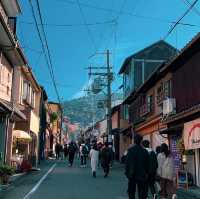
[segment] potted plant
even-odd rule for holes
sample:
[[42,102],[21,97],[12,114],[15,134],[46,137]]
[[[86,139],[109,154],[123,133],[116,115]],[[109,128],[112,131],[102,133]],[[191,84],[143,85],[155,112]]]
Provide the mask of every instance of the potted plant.
[[14,168],[8,165],[2,164],[4,165],[0,165],[0,176],[1,184],[8,184],[10,176],[15,173],[13,172],[15,171]]

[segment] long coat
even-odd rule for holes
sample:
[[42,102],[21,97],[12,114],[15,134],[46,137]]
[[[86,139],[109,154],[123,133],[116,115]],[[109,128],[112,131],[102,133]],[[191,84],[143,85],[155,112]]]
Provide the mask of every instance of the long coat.
[[134,145],[133,147],[129,148],[126,161],[126,168],[125,173],[128,179],[133,179],[137,181],[146,181],[148,176],[149,170],[149,155],[146,149],[145,149],[138,145]]
[[92,149],[90,151],[91,164],[92,172],[96,171],[98,165],[99,157],[99,151]]

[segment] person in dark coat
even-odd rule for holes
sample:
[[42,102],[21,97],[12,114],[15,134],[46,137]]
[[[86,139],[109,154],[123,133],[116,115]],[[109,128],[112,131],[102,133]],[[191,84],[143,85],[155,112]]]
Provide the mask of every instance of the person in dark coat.
[[66,159],[68,155],[68,145],[66,143],[64,146],[64,158]]
[[57,141],[55,147],[56,159],[59,159],[60,157],[60,145]]
[[154,199],[157,199],[156,191],[155,186],[157,172],[158,166],[158,162],[156,154],[150,147],[150,142],[148,140],[144,140],[142,143],[143,147],[148,151],[149,155],[149,164],[148,179],[148,183],[146,185],[147,192],[148,194],[148,189],[150,189],[151,193],[152,194]]
[[130,147],[128,151],[127,156],[125,168],[125,174],[128,179],[128,191],[129,199],[135,199],[136,187],[137,185],[138,194],[138,198],[141,199],[145,199],[147,198],[146,187],[145,183],[146,184],[148,179],[149,161],[149,155],[147,151],[141,145],[142,139],[143,139],[140,135],[136,134],[134,137],[134,146]]
[[68,158],[69,162],[69,166],[71,167],[73,165],[74,159],[75,154],[77,149],[76,144],[72,141],[69,145],[68,150],[69,160]]
[[100,157],[101,157],[101,165],[104,171],[104,177],[106,178],[108,176],[110,168],[111,158],[112,158],[111,155],[110,150],[108,146],[108,145],[107,141],[104,145],[104,147],[102,149]]

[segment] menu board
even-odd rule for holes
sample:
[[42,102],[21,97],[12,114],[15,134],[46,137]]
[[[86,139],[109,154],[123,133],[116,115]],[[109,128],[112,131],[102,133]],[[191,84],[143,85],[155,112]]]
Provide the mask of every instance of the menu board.
[[176,172],[176,173],[180,170],[181,166],[181,155],[180,151],[177,147],[177,145],[178,137],[176,136],[172,136],[170,140],[170,148],[171,154],[173,158],[174,162],[174,167],[176,168],[174,168]]

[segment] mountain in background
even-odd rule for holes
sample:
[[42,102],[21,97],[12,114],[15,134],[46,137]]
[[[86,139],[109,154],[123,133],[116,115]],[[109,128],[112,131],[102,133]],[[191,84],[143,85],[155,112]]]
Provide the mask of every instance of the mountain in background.
[[[84,97],[83,97],[64,102],[63,105],[64,111],[64,115],[68,117],[72,123],[79,123],[81,127],[86,127],[90,125],[94,122],[96,122],[104,118],[105,116],[105,109],[101,108],[98,108],[98,103],[99,101],[103,101],[105,98],[105,96],[103,95],[89,95]],[[118,101],[123,99],[122,94],[118,93],[116,94],[114,94],[112,98],[112,102]]]

